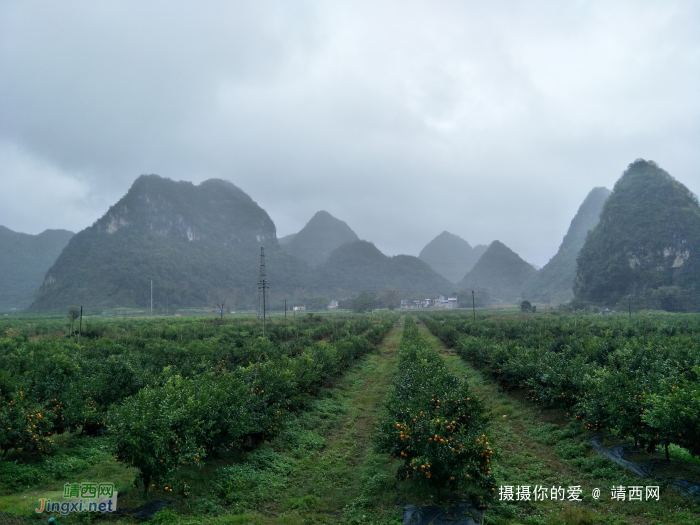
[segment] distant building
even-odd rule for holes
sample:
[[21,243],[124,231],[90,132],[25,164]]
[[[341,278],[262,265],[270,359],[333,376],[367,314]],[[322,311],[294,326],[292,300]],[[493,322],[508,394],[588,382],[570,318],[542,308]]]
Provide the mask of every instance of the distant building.
[[305,311],[306,309],[306,307],[302,305],[303,306],[295,306],[293,307],[293,311]]
[[436,299],[434,301],[434,307],[439,308],[447,308],[449,307],[449,303],[447,298],[444,297],[446,296],[441,295]]
[[405,309],[432,308],[456,308],[458,304],[456,297],[446,298],[442,295],[435,299],[428,298],[417,300],[409,300],[405,299],[401,300],[400,308]]
[[401,306],[399,306],[403,309],[415,309],[425,307],[425,301],[421,300],[412,300],[414,301],[404,299],[402,300],[401,301]]
[[329,310],[334,310],[338,309],[338,301],[336,300],[332,300],[327,308]]

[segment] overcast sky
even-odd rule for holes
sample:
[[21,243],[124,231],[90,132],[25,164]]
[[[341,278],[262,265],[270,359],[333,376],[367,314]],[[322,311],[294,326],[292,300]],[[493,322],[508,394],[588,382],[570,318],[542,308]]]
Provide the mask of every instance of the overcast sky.
[[475,244],[501,240],[528,261],[541,266],[553,256],[577,208],[593,186],[612,187],[628,164],[637,158],[652,159],[696,193],[700,193],[700,1],[530,1],[516,2],[414,1],[146,2],[40,2],[7,0],[0,3],[0,224],[21,232],[38,233],[50,227],[79,231],[100,217],[144,172],[196,183],[214,177],[230,180],[257,201],[275,221],[279,237],[299,230],[317,210],[326,209],[387,254],[416,254],[434,237],[445,229]]

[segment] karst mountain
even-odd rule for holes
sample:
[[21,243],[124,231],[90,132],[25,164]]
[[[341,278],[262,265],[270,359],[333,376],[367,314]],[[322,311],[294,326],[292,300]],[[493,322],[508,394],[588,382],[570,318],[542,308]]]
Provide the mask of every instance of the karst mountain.
[[66,230],[46,230],[39,234],[33,235],[13,231],[0,225],[0,311],[26,308],[33,301],[35,292],[42,284],[47,271],[51,266],[74,234]]
[[315,267],[326,261],[334,250],[344,244],[360,240],[355,233],[345,222],[334,217],[326,211],[318,211],[299,232],[285,237],[279,241],[285,251],[307,262],[310,266]]
[[48,271],[32,308],[37,311],[62,309],[69,304],[88,305],[92,307],[150,307],[150,282],[154,282],[154,302],[158,311],[184,306],[211,306],[226,296],[234,308],[236,302],[255,302],[261,247],[266,249],[267,279],[283,289],[307,285],[311,279],[311,270],[307,264],[281,250],[277,243],[275,226],[268,214],[245,193],[230,182],[212,178],[198,185],[181,181],[177,182],[154,175],[140,176],[125,195],[91,226],[75,235]]
[[487,249],[474,266],[457,285],[460,290],[483,290],[488,293],[491,300],[502,302],[512,302],[522,298],[522,290],[525,283],[535,275],[536,271],[531,264],[525,261],[513,251],[496,239]]
[[658,308],[674,311],[700,310],[700,208],[696,196],[686,187],[652,161],[639,159],[630,164],[616,184],[601,211],[599,223],[589,233],[577,259],[577,271],[574,289],[576,297],[600,305],[642,308]]
[[385,255],[371,243],[366,241],[356,241],[341,246],[332,253],[328,260],[317,268],[320,279],[332,284],[336,291],[349,290],[365,290],[377,292],[388,286],[403,292],[420,292],[432,294],[447,293],[456,287],[438,274],[424,262],[415,256],[401,255],[390,257]]
[[488,247],[483,245],[472,246],[459,236],[444,231],[426,245],[419,254],[419,258],[428,264],[432,269],[452,283],[458,283],[473,267]]

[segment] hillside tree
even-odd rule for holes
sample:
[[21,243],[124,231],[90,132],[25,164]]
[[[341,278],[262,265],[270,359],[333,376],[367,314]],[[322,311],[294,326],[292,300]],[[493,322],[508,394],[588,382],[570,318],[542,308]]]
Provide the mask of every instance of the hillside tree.
[[351,306],[352,310],[356,313],[362,313],[366,312],[371,311],[376,307],[377,303],[377,298],[375,294],[371,292],[365,290],[351,300]]
[[73,328],[75,320],[80,316],[80,307],[72,305],[67,307],[69,322],[70,320],[70,334],[74,333],[73,332]]
[[383,290],[381,296],[381,303],[385,306],[390,310],[393,310],[399,307],[401,303],[401,296],[400,292],[396,288],[386,286]]

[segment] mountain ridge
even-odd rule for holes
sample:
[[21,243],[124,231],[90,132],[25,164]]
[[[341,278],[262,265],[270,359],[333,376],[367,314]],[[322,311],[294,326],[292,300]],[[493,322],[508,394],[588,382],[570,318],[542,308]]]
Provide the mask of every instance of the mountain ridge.
[[32,302],[35,292],[42,283],[46,272],[55,261],[75,233],[61,229],[48,229],[38,234],[34,235],[14,231],[4,226],[0,226],[0,269],[0,310],[19,309],[25,308]]
[[317,268],[321,278],[334,284],[338,291],[345,290],[364,290],[378,292],[388,286],[403,292],[445,293],[454,289],[454,285],[438,274],[424,262],[417,257],[406,255],[386,256],[371,242],[359,240],[341,246],[332,253],[328,260]]
[[576,275],[576,260],[588,233],[592,229],[598,224],[601,211],[606,200],[612,192],[605,187],[596,187],[590,191],[578,209],[554,257],[529,280],[523,287],[523,294],[527,299],[540,302],[566,303],[574,297],[573,288]]
[[138,177],[128,192],[92,225],[74,236],[47,272],[32,309],[38,311],[62,309],[69,304],[82,304],[98,307],[119,306],[144,307],[150,304],[150,280],[155,282],[154,302],[159,309],[171,309],[177,306],[210,306],[223,296],[232,296],[242,303],[250,304],[256,301],[260,248],[265,247],[268,264],[268,280],[283,283],[306,286],[312,277],[310,268],[303,262],[281,251],[277,243],[275,226],[267,213],[239,188],[227,181],[211,179],[196,186],[190,182],[176,181],[154,175]]

